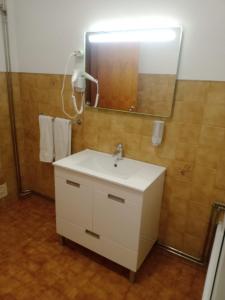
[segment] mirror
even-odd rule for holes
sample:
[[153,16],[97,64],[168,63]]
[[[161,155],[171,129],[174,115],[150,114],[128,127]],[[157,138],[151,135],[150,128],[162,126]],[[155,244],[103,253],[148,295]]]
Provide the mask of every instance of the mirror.
[[[154,116],[169,117],[172,111],[179,59],[181,43],[182,31],[180,27],[173,27],[169,28],[155,28],[147,30],[141,30],[109,32],[90,32],[86,33],[85,62],[87,72],[98,79],[100,96],[98,104],[98,108],[115,110],[152,115]],[[88,82],[86,92],[86,104],[90,106],[94,106],[96,93],[96,87]]]

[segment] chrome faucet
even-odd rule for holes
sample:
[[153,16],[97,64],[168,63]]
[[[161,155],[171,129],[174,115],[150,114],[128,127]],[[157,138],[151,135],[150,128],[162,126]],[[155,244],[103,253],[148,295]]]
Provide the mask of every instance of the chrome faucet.
[[116,145],[116,149],[114,153],[113,154],[114,158],[115,156],[116,161],[121,160],[123,159],[124,153],[124,147],[122,143],[120,143]]

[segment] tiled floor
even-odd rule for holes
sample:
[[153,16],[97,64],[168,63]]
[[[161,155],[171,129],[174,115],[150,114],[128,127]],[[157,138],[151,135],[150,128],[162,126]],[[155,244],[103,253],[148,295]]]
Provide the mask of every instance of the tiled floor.
[[116,299],[137,300],[147,299],[160,300],[197,300],[201,298],[205,272],[202,268],[167,253],[160,249],[155,247],[138,273],[136,283],[132,285],[127,279],[127,270],[77,245],[68,242],[66,246],[61,246],[55,231],[55,224],[54,203],[33,195],[33,198],[6,204],[0,204],[0,299],[9,300],[36,300],[59,300],[63,299],[90,300]]

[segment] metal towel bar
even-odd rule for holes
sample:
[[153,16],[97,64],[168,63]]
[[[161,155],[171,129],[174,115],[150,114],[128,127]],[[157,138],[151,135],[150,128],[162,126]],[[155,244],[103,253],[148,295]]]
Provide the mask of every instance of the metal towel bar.
[[[82,123],[81,119],[79,117],[78,119],[70,120],[71,124],[73,125],[74,124],[81,125]],[[52,121],[54,121],[56,117],[51,117],[53,118]],[[40,115],[46,115],[44,113],[40,113]]]

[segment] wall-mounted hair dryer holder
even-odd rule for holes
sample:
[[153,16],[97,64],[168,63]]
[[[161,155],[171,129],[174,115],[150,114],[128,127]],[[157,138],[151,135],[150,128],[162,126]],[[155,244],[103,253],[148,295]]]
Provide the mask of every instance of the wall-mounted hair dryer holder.
[[73,56],[82,58],[83,56],[84,58],[84,52],[81,50],[74,50],[72,54],[73,54]]
[[[83,58],[84,54],[83,51],[79,50],[74,50],[69,56],[65,67],[65,71],[64,75],[62,88],[61,91],[62,109],[65,115],[70,118],[76,118],[76,116],[81,114],[83,113],[84,105],[85,99],[84,101],[85,95],[84,97],[86,86],[86,79],[91,81],[95,83],[97,87],[97,89],[95,103],[94,107],[98,107],[99,95],[99,89],[98,80],[93,77],[89,74],[84,71],[78,70],[80,69],[75,69],[73,72],[71,80],[72,90],[72,101],[74,109],[77,115],[72,116],[65,111],[64,99],[64,95],[65,81],[67,73],[68,67],[72,57],[77,58]],[[80,109],[78,109],[77,101],[76,97],[75,92],[81,93],[82,95]]]

